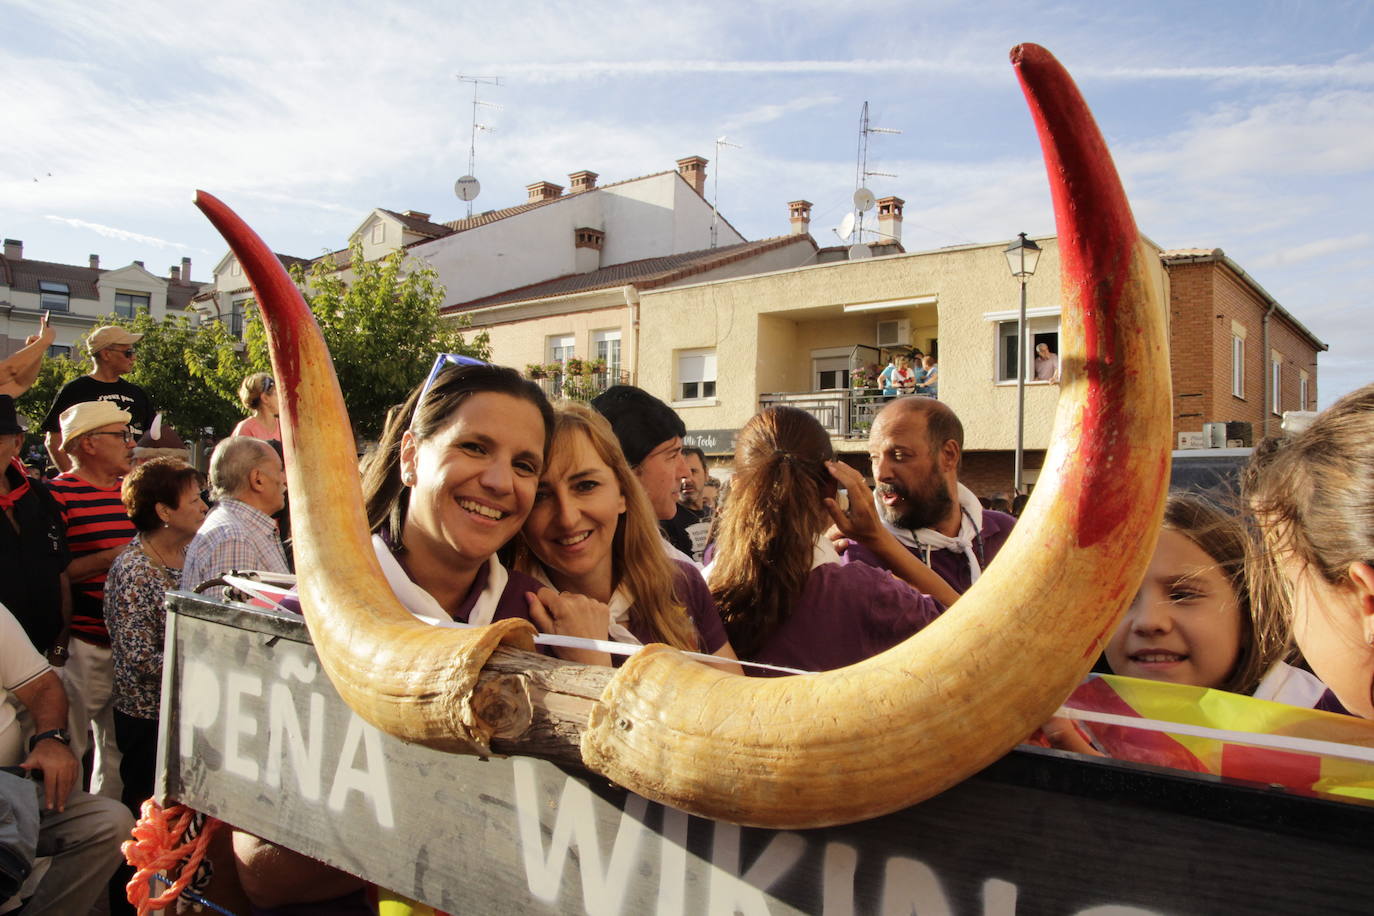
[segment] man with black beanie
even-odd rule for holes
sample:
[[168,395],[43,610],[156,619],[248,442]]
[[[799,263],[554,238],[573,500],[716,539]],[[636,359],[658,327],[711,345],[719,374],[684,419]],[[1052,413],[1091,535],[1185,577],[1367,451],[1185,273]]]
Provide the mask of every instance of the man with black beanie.
[[627,460],[648,497],[667,540],[683,559],[692,562],[690,540],[678,531],[680,543],[672,540],[671,533],[662,523],[673,519],[676,513],[680,481],[690,474],[682,453],[685,424],[664,402],[637,387],[626,385],[611,386],[590,404],[610,422]]

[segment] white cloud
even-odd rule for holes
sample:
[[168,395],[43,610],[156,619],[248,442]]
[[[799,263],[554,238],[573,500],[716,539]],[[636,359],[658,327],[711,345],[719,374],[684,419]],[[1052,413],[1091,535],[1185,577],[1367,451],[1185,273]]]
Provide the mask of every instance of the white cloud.
[[103,225],[79,219],[46,214],[45,219],[70,226],[77,229],[94,232],[105,237],[123,241],[134,242],[158,248],[171,248],[189,250],[199,250],[183,243],[166,240],[131,231]]
[[1366,232],[1348,236],[1320,239],[1280,249],[1254,259],[1254,264],[1259,267],[1274,268],[1294,265],[1309,260],[1326,257],[1343,252],[1369,247],[1374,241],[1374,237]]

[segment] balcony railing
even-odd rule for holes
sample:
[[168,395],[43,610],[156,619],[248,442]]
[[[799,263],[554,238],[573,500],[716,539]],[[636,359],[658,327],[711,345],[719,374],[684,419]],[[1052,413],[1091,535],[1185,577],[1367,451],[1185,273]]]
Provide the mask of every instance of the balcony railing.
[[611,386],[617,384],[629,384],[629,374],[625,372],[611,372],[607,371],[573,375],[560,373],[533,379],[550,400],[569,400],[585,402],[592,400]]
[[832,436],[844,438],[867,438],[875,415],[889,399],[875,391],[862,389],[837,389],[806,392],[764,394],[760,396],[760,409],[774,405],[783,404],[803,410],[813,415]]

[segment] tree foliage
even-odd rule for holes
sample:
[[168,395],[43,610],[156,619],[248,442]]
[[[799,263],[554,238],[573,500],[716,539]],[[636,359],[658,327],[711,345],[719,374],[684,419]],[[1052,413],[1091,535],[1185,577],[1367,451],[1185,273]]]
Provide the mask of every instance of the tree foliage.
[[328,257],[314,263],[308,273],[296,265],[291,270],[320,326],[334,362],[347,408],[360,440],[379,437],[388,408],[403,401],[413,387],[423,381],[438,353],[457,353],[485,360],[491,358],[488,336],[484,331],[467,340],[462,325],[439,317],[445,291],[432,268],[406,260],[402,250],[370,263],[364,259],[360,242],[350,249],[350,269],[346,272],[336,270]]
[[[488,360],[490,351],[485,332],[466,340],[460,326],[439,317],[445,291],[432,268],[408,262],[400,250],[378,261],[365,262],[359,243],[351,247],[351,270],[337,271],[328,257],[316,263],[308,273],[294,266],[292,272],[320,326],[332,356],[350,417],[360,440],[378,437],[388,408],[403,401],[411,389],[425,377],[437,353],[458,353]],[[173,315],[159,322],[143,311],[131,320],[108,315],[99,323],[123,326],[142,335],[128,380],[146,389],[156,410],[188,441],[208,429],[213,439],[227,435],[244,413],[236,393],[244,376],[271,369],[265,331],[256,307],[246,315],[243,341],[237,340],[221,322],[213,321],[194,326],[188,317]],[[36,382],[17,404],[35,431],[64,383],[93,370],[89,355],[73,359],[45,357]]]

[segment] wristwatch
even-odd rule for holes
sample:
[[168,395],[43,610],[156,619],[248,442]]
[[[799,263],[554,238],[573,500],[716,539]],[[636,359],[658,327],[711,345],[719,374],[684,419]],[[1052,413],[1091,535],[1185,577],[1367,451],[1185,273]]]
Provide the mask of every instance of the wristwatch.
[[30,738],[28,747],[30,752],[34,749],[39,742],[48,739],[54,739],[59,741],[70,748],[71,741],[71,734],[66,728],[55,728],[38,733]]

